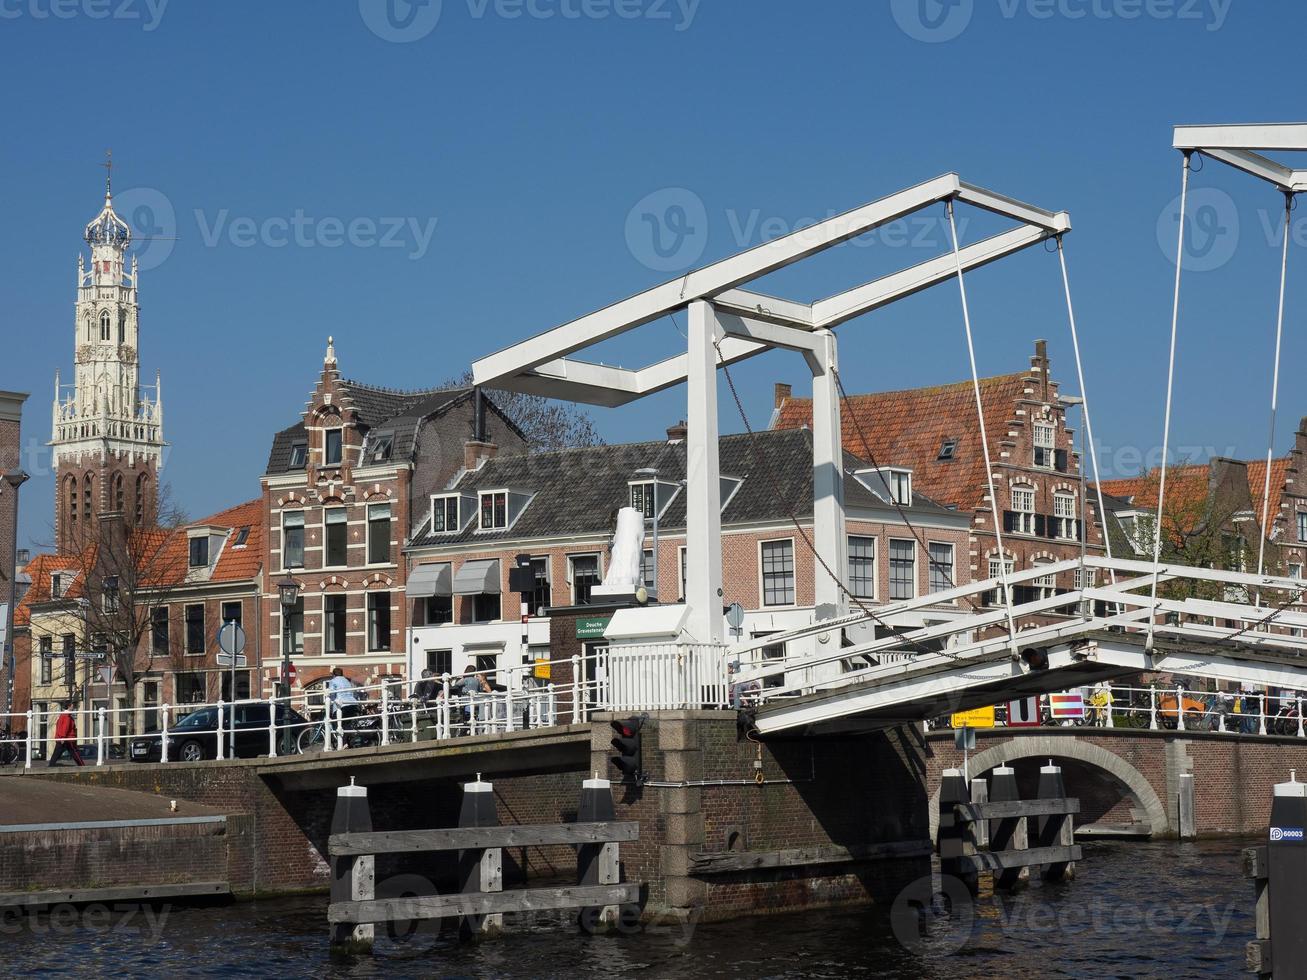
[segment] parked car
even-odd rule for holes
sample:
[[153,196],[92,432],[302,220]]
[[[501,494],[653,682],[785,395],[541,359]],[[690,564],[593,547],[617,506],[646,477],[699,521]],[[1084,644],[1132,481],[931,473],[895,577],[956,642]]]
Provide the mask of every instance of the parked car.
[[[169,761],[194,762],[217,757],[217,731],[218,711],[214,705],[197,709],[167,730],[162,739],[158,734],[132,739],[129,757],[136,762],[160,762],[162,757],[162,740],[167,739]],[[256,702],[235,705],[235,757],[250,758],[268,754],[269,746],[269,705]],[[309,722],[287,705],[277,704],[277,738],[280,745],[282,728],[292,726],[292,742]],[[226,756],[231,737],[228,718],[224,717],[224,753]]]

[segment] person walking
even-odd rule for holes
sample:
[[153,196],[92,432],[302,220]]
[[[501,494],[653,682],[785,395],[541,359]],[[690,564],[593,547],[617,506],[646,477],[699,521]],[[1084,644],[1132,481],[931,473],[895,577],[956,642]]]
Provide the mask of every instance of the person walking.
[[84,766],[84,762],[78,750],[77,743],[77,728],[75,719],[71,711],[71,702],[64,702],[61,706],[63,710],[56,720],[55,733],[55,748],[48,762],[49,767],[55,767],[65,754],[69,755],[79,767]]

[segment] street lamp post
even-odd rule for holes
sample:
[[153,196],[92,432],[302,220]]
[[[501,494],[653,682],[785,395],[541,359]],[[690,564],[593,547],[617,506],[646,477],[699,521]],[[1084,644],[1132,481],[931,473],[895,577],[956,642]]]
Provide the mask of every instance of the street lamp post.
[[649,598],[656,600],[658,596],[659,523],[658,476],[658,468],[651,467],[638,469],[635,475],[649,478],[652,486],[652,523],[652,582],[645,583],[646,593]]
[[16,583],[17,579],[18,507],[18,488],[29,479],[28,474],[19,468],[4,474],[3,479],[12,500],[12,553],[16,562],[11,570],[10,586],[5,618],[5,622],[0,624],[4,632],[4,643],[0,647],[0,652],[4,658],[7,679],[6,702],[6,713],[12,713],[15,686],[16,654],[14,639],[14,618],[17,599]]
[[[286,699],[285,703],[289,706],[290,688],[291,619],[293,611],[299,600],[300,585],[288,574],[278,585],[278,590],[282,614],[282,653],[281,680],[279,686],[279,696]],[[289,724],[282,727],[282,742],[281,751],[284,756],[292,753],[292,733]]]

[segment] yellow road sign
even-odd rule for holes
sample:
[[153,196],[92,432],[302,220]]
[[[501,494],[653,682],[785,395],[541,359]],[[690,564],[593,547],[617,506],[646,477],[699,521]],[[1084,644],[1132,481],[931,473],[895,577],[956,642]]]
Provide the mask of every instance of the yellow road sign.
[[953,728],[969,727],[974,728],[995,728],[995,709],[992,705],[963,712],[955,713],[951,716],[951,724]]

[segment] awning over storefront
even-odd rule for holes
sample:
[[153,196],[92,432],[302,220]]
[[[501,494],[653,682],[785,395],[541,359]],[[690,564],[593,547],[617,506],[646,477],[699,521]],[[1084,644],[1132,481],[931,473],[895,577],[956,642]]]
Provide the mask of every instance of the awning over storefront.
[[495,559],[466,561],[453,578],[453,595],[499,594],[501,590],[499,560]]
[[438,596],[450,596],[452,592],[452,566],[448,563],[437,563],[435,564],[420,564],[410,572],[406,585],[406,594],[411,598]]

